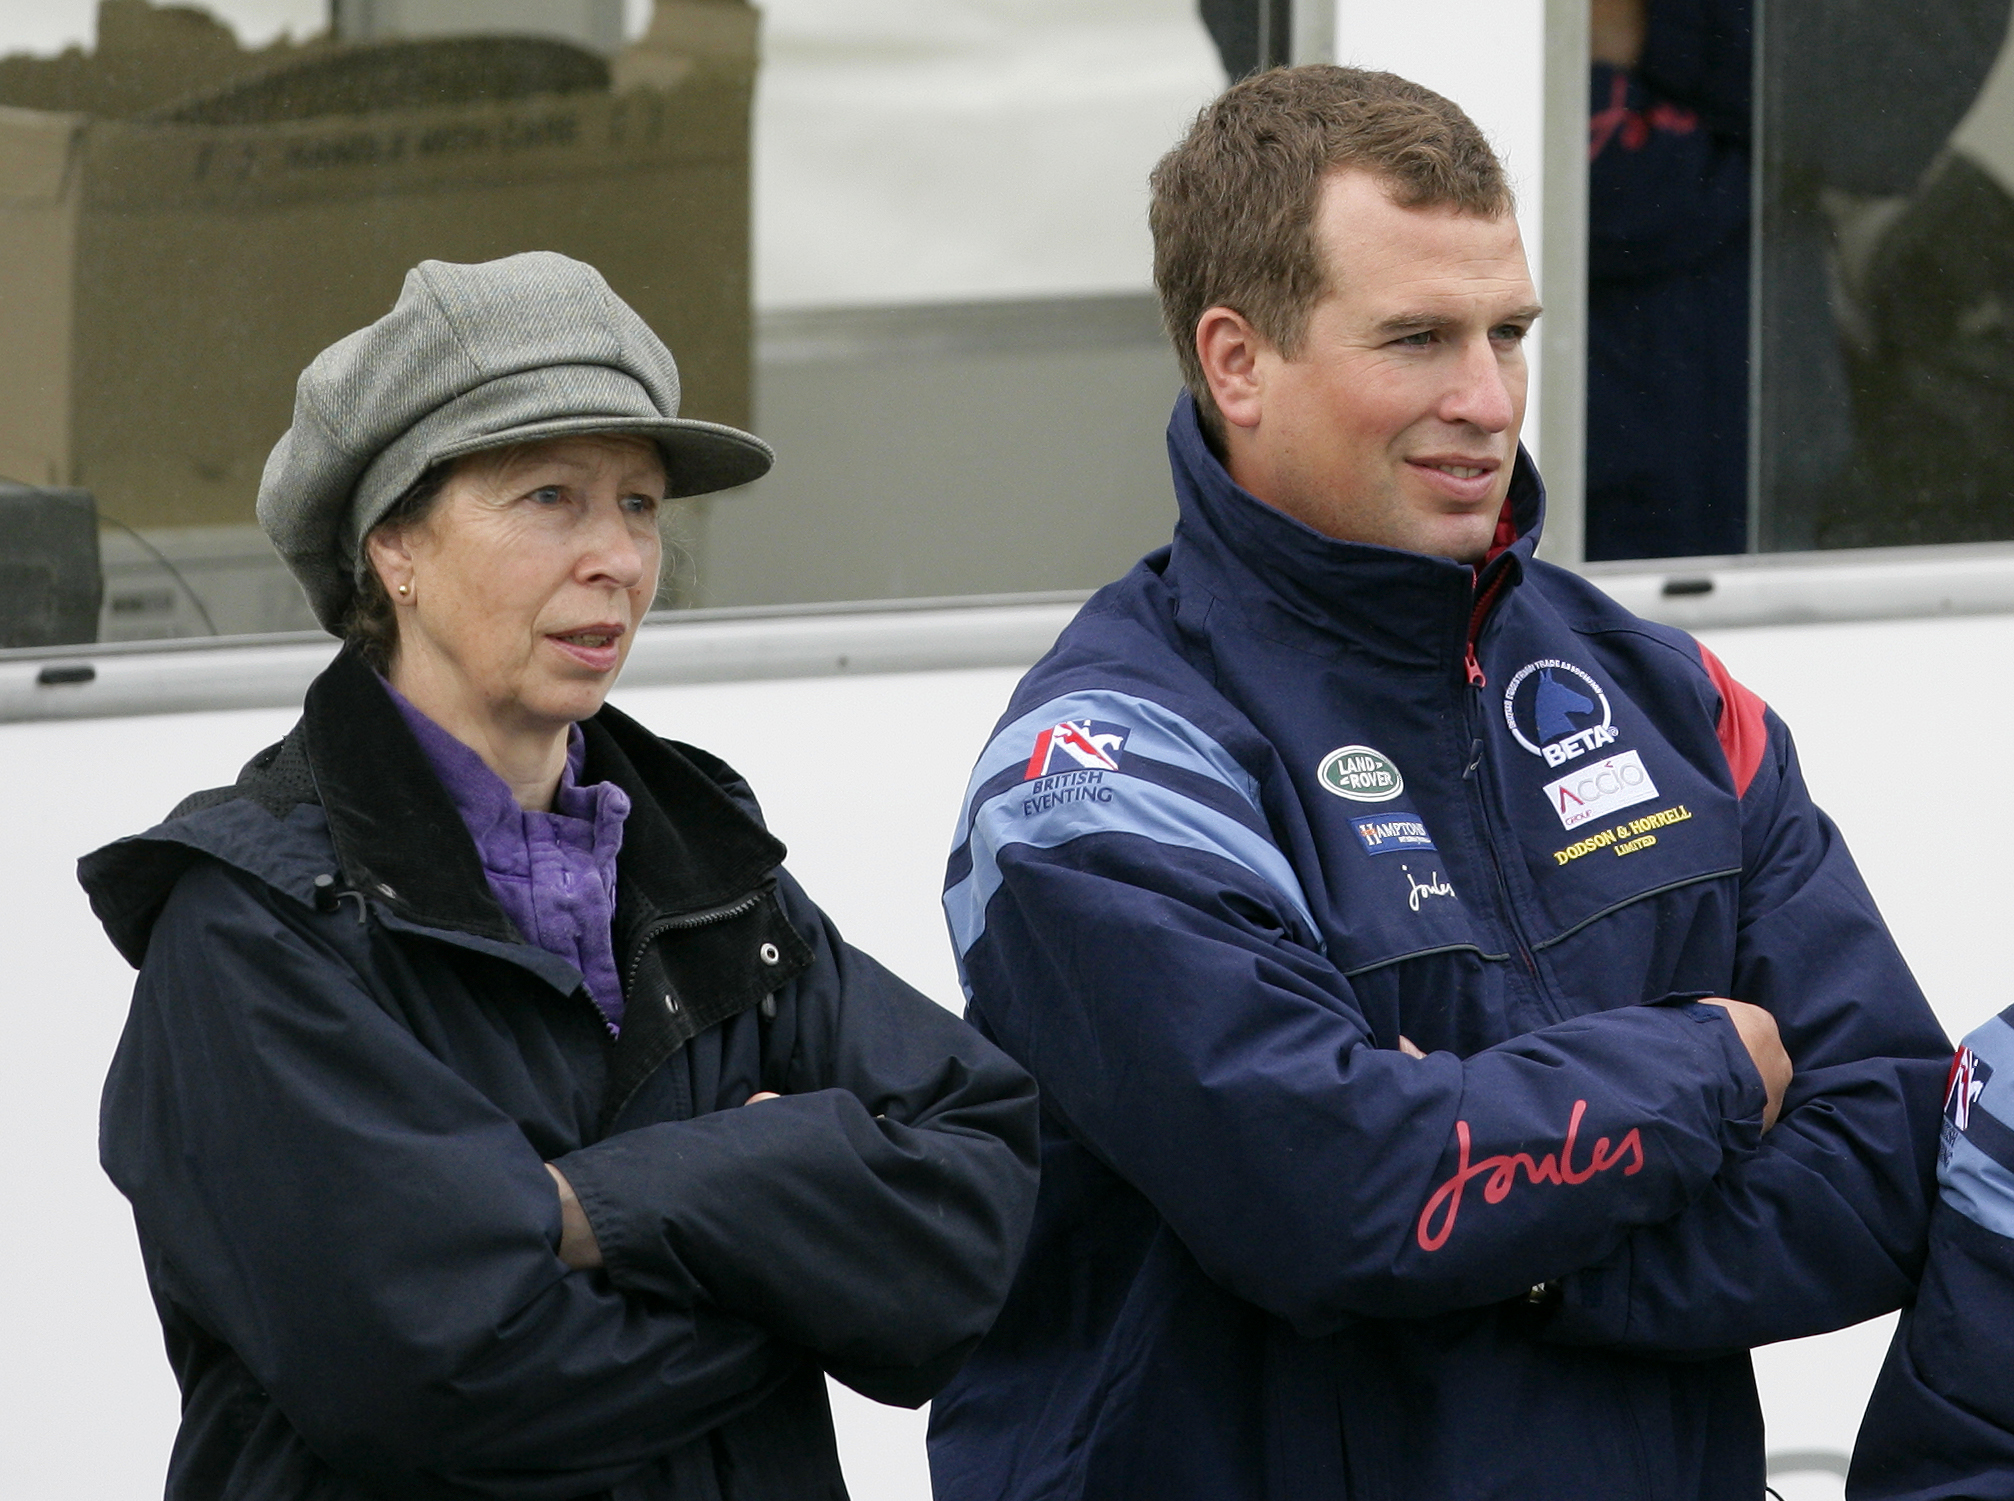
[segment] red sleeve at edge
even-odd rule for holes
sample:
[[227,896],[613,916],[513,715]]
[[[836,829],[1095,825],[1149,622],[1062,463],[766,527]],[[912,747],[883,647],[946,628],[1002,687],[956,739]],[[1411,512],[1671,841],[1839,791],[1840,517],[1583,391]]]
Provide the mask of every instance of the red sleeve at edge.
[[1731,772],[1737,797],[1744,796],[1759,768],[1767,746],[1767,730],[1764,718],[1766,706],[1761,698],[1735,680],[1715,655],[1702,644],[1697,644],[1703,665],[1721,696],[1722,704],[1717,727],[1718,736]]

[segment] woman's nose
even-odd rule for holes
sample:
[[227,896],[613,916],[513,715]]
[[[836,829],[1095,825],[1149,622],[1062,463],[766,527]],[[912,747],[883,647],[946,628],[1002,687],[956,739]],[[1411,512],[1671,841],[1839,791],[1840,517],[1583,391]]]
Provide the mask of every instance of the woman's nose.
[[581,567],[585,581],[602,581],[625,590],[632,588],[643,579],[650,568],[657,550],[654,529],[641,536],[633,518],[624,513],[618,501],[594,505],[586,522]]

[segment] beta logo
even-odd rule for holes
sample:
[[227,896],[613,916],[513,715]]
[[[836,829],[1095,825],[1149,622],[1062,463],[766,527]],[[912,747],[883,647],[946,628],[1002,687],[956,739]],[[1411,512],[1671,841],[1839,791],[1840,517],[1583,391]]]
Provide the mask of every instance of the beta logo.
[[1349,745],[1330,752],[1318,766],[1318,779],[1324,789],[1339,797],[1360,802],[1380,802],[1396,798],[1404,789],[1403,778],[1395,764],[1381,752],[1365,745]]
[[1555,768],[1614,742],[1618,738],[1605,692],[1587,671],[1559,659],[1542,659],[1526,665],[1511,678],[1504,691],[1503,705],[1506,722],[1514,738],[1526,750],[1543,758]]
[[1660,796],[1637,751],[1632,750],[1583,766],[1544,787],[1543,792],[1565,828],[1571,830],[1592,819]]
[[1082,770],[1117,771],[1130,731],[1129,726],[1087,719],[1064,721],[1041,731],[1036,738],[1023,780],[1031,781],[1060,772]]

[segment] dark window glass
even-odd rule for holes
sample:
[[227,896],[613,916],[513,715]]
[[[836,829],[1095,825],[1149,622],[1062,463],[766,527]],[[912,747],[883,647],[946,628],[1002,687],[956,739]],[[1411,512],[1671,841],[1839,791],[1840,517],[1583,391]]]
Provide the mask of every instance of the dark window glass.
[[1590,560],[2014,539],[2014,66],[2006,58],[2009,0],[1592,0],[1586,522]]
[[2014,168],[2014,78],[2006,58],[2008,0],[1929,0],[1906,6],[1879,0],[1769,0],[1760,30],[1760,221],[1757,302],[1756,540],[1761,551],[1996,540],[2014,538]]

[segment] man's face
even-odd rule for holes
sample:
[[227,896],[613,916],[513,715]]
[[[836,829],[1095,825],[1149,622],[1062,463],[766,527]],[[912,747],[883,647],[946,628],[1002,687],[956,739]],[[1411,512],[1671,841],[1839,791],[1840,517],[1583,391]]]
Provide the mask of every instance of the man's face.
[[1310,315],[1303,344],[1291,361],[1254,333],[1241,355],[1235,333],[1211,335],[1212,316],[1250,328],[1228,310],[1212,309],[1199,323],[1200,348],[1225,420],[1228,469],[1248,491],[1327,535],[1477,563],[1485,557],[1510,480],[1526,403],[1527,369],[1521,341],[1540,311],[1514,217],[1487,218],[1442,207],[1401,209],[1374,176],[1351,169],[1330,175],[1323,186],[1315,223],[1330,286]]

